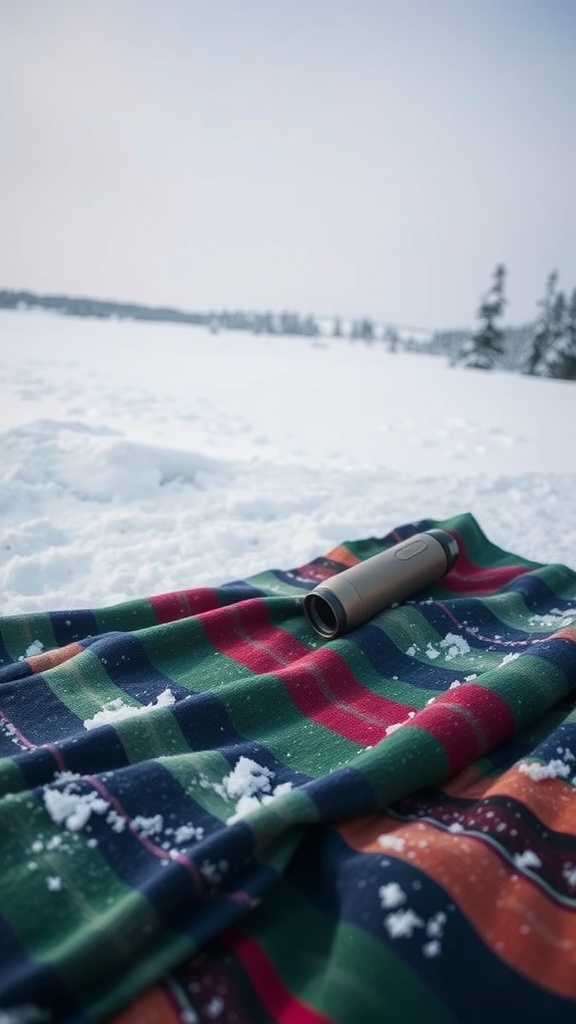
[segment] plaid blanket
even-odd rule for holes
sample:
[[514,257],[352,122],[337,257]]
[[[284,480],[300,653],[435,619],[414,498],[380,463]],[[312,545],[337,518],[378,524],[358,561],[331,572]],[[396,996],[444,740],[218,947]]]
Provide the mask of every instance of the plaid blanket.
[[[448,520],[412,522],[386,537],[345,544],[295,571],[271,571],[224,587],[194,589],[100,609],[15,616],[0,621],[0,1021],[15,1024],[90,1021],[249,1024],[312,1024],[374,1022],[429,1024],[541,1021],[574,1024],[576,1008],[576,573],[560,565],[537,565],[495,547],[469,514]],[[455,534],[462,552],[452,572],[425,593],[335,641],[320,641],[302,616],[301,597],[321,580],[423,529],[437,526]]]

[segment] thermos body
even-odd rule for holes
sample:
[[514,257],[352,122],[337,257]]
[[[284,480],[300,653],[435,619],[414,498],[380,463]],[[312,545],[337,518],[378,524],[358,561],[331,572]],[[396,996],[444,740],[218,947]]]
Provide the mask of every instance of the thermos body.
[[458,546],[454,537],[445,530],[434,529],[419,533],[323,582],[304,598],[304,611],[310,625],[323,637],[331,639],[364,623],[389,606],[402,601],[439,579],[453,566],[458,555]]

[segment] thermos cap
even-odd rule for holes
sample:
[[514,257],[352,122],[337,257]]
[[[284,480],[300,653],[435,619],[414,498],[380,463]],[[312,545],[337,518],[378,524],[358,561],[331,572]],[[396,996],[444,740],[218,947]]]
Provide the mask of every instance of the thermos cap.
[[451,534],[444,530],[436,528],[432,528],[425,533],[435,538],[442,546],[446,555],[447,561],[447,571],[451,570],[455,563],[459,553],[458,544],[456,540]]

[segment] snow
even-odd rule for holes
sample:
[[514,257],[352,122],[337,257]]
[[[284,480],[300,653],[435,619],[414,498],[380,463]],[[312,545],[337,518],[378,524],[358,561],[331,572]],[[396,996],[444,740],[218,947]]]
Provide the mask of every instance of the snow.
[[94,792],[80,794],[68,786],[65,791],[45,787],[43,793],[44,804],[46,810],[55,824],[64,824],[67,829],[72,832],[80,831],[86,824],[93,813],[102,814],[108,810],[109,804]]
[[429,919],[426,925],[426,934],[432,938],[442,938],[444,930],[447,920],[447,916],[445,912],[439,911]]
[[52,1015],[51,1011],[43,1009],[32,1004],[22,1004],[22,1005],[5,1009],[0,1009],[0,1024],[44,1024],[48,1024],[52,1019]]
[[171,706],[175,703],[176,699],[170,688],[165,688],[152,703],[144,705],[134,706],[128,705],[120,698],[116,698],[108,702],[103,709],[95,713],[92,718],[84,720],[83,725],[86,730],[91,730],[103,725],[115,724],[119,721],[140,715],[151,709]]
[[558,759],[551,759],[548,763],[544,764],[536,761],[522,762],[519,765],[519,771],[524,774],[528,775],[532,780],[537,782],[554,778],[567,778],[570,773],[570,766]]
[[272,787],[271,781],[275,776],[274,772],[250,758],[241,756],[230,773],[223,777],[222,783],[212,786],[224,798],[235,802],[235,813],[226,819],[228,824],[233,824],[240,819],[258,809],[261,805],[269,803],[279,796],[291,791],[292,783],[288,781]]
[[497,667],[501,668],[515,660],[517,660],[520,656],[518,652],[508,653],[503,657],[501,663]]
[[200,871],[203,877],[212,885],[217,885],[223,878],[228,868],[228,862],[225,860],[219,860],[216,864],[207,859],[205,859],[200,866]]
[[383,848],[400,852],[404,850],[405,846],[405,841],[403,838],[390,835],[382,835],[378,837],[378,844]]
[[447,914],[443,911],[439,911],[434,914],[426,921],[411,908],[402,905],[406,903],[406,895],[402,888],[394,881],[380,887],[378,891],[381,908],[393,910],[384,917],[383,922],[384,927],[390,939],[409,939],[418,934],[417,929],[424,928],[428,941],[424,943],[421,949],[422,955],[428,958],[440,956],[442,951],[442,941],[447,920]]
[[441,951],[441,943],[437,940],[432,940],[425,944],[422,948],[423,955],[428,958],[432,958],[440,955]]
[[534,625],[544,628],[551,627],[561,629],[565,626],[571,624],[572,618],[572,613],[566,610],[562,611],[558,609],[551,609],[549,613],[543,615],[533,614],[529,617],[529,622]]
[[201,827],[195,827],[191,825],[181,825],[174,830],[174,841],[179,845],[202,839],[204,834],[204,829]]
[[243,797],[250,797],[271,791],[271,780],[274,776],[274,772],[250,758],[241,755],[232,771],[224,777],[222,785],[227,797],[231,799],[239,799]]
[[40,654],[43,650],[43,645],[40,640],[36,639],[27,647],[25,653],[25,657],[28,658]]
[[566,881],[571,888],[576,887],[576,867],[570,863],[566,864],[563,870],[563,876]]
[[410,938],[416,928],[420,928],[424,926],[424,921],[410,908],[403,910],[398,910],[386,916],[384,920],[384,924],[388,933],[391,938]]
[[378,893],[380,900],[380,904],[383,909],[394,909],[406,902],[406,896],[400,885],[396,882],[390,882],[380,887]]
[[[93,826],[92,815],[97,814],[113,832],[120,833],[128,830],[141,842],[152,842],[157,848],[167,852],[167,857],[162,863],[168,863],[170,859],[177,859],[180,852],[177,847],[202,840],[204,836],[204,827],[196,827],[189,821],[167,826],[161,813],[149,815],[136,815],[131,818],[116,809],[94,789],[81,793],[77,777],[65,778],[68,773],[55,773],[53,784],[45,785],[42,791],[44,807],[53,824],[64,828],[68,839],[77,839],[88,824],[88,832]],[[29,853],[39,855],[45,851],[70,850],[65,844],[61,835],[52,835],[46,842],[39,838],[32,842]],[[47,875],[46,883],[50,891],[57,891],[63,886],[61,879]],[[98,845],[96,837],[85,837],[86,846],[92,848]],[[39,865],[35,862],[29,862],[29,870],[36,870]],[[64,783],[64,789],[54,788]],[[220,871],[224,870],[220,861]]]
[[132,828],[146,838],[160,835],[164,828],[164,823],[162,815],[158,814],[148,817],[140,815],[135,816],[132,820]]
[[224,1009],[225,1003],[221,996],[213,996],[204,1009],[207,1016],[211,1019],[215,1019],[220,1016]]
[[470,647],[466,639],[454,633],[450,632],[440,642],[440,647],[447,648],[445,658],[448,662],[459,655],[469,653]]
[[[92,320],[21,311],[0,313],[0,583],[3,613],[104,605],[152,593],[226,582],[272,567],[289,568],[302,564],[344,540],[383,534],[401,523],[472,511],[491,540],[536,561],[576,564],[573,510],[576,504],[576,479],[566,445],[574,433],[574,384],[499,371],[483,372],[448,366],[444,359],[341,340],[259,336],[176,325]],[[449,659],[459,654],[457,641],[440,652]]]
[[538,856],[531,850],[527,849],[521,853],[515,854],[513,859],[516,867],[521,870],[532,868],[538,868],[542,866],[542,863]]
[[385,730],[386,735],[390,735],[407,724],[409,724],[410,720],[415,717],[416,711],[412,711],[408,713],[408,717],[400,722],[389,725]]

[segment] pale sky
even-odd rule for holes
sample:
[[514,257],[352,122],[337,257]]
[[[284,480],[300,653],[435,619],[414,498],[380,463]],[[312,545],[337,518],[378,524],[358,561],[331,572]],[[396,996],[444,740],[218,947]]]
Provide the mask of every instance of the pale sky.
[[576,0],[119,0],[0,0],[0,286],[176,306],[199,310],[234,308],[358,316],[428,328],[469,326],[498,261],[508,266],[508,322],[532,320],[549,271],[557,269],[564,289],[576,287]]

